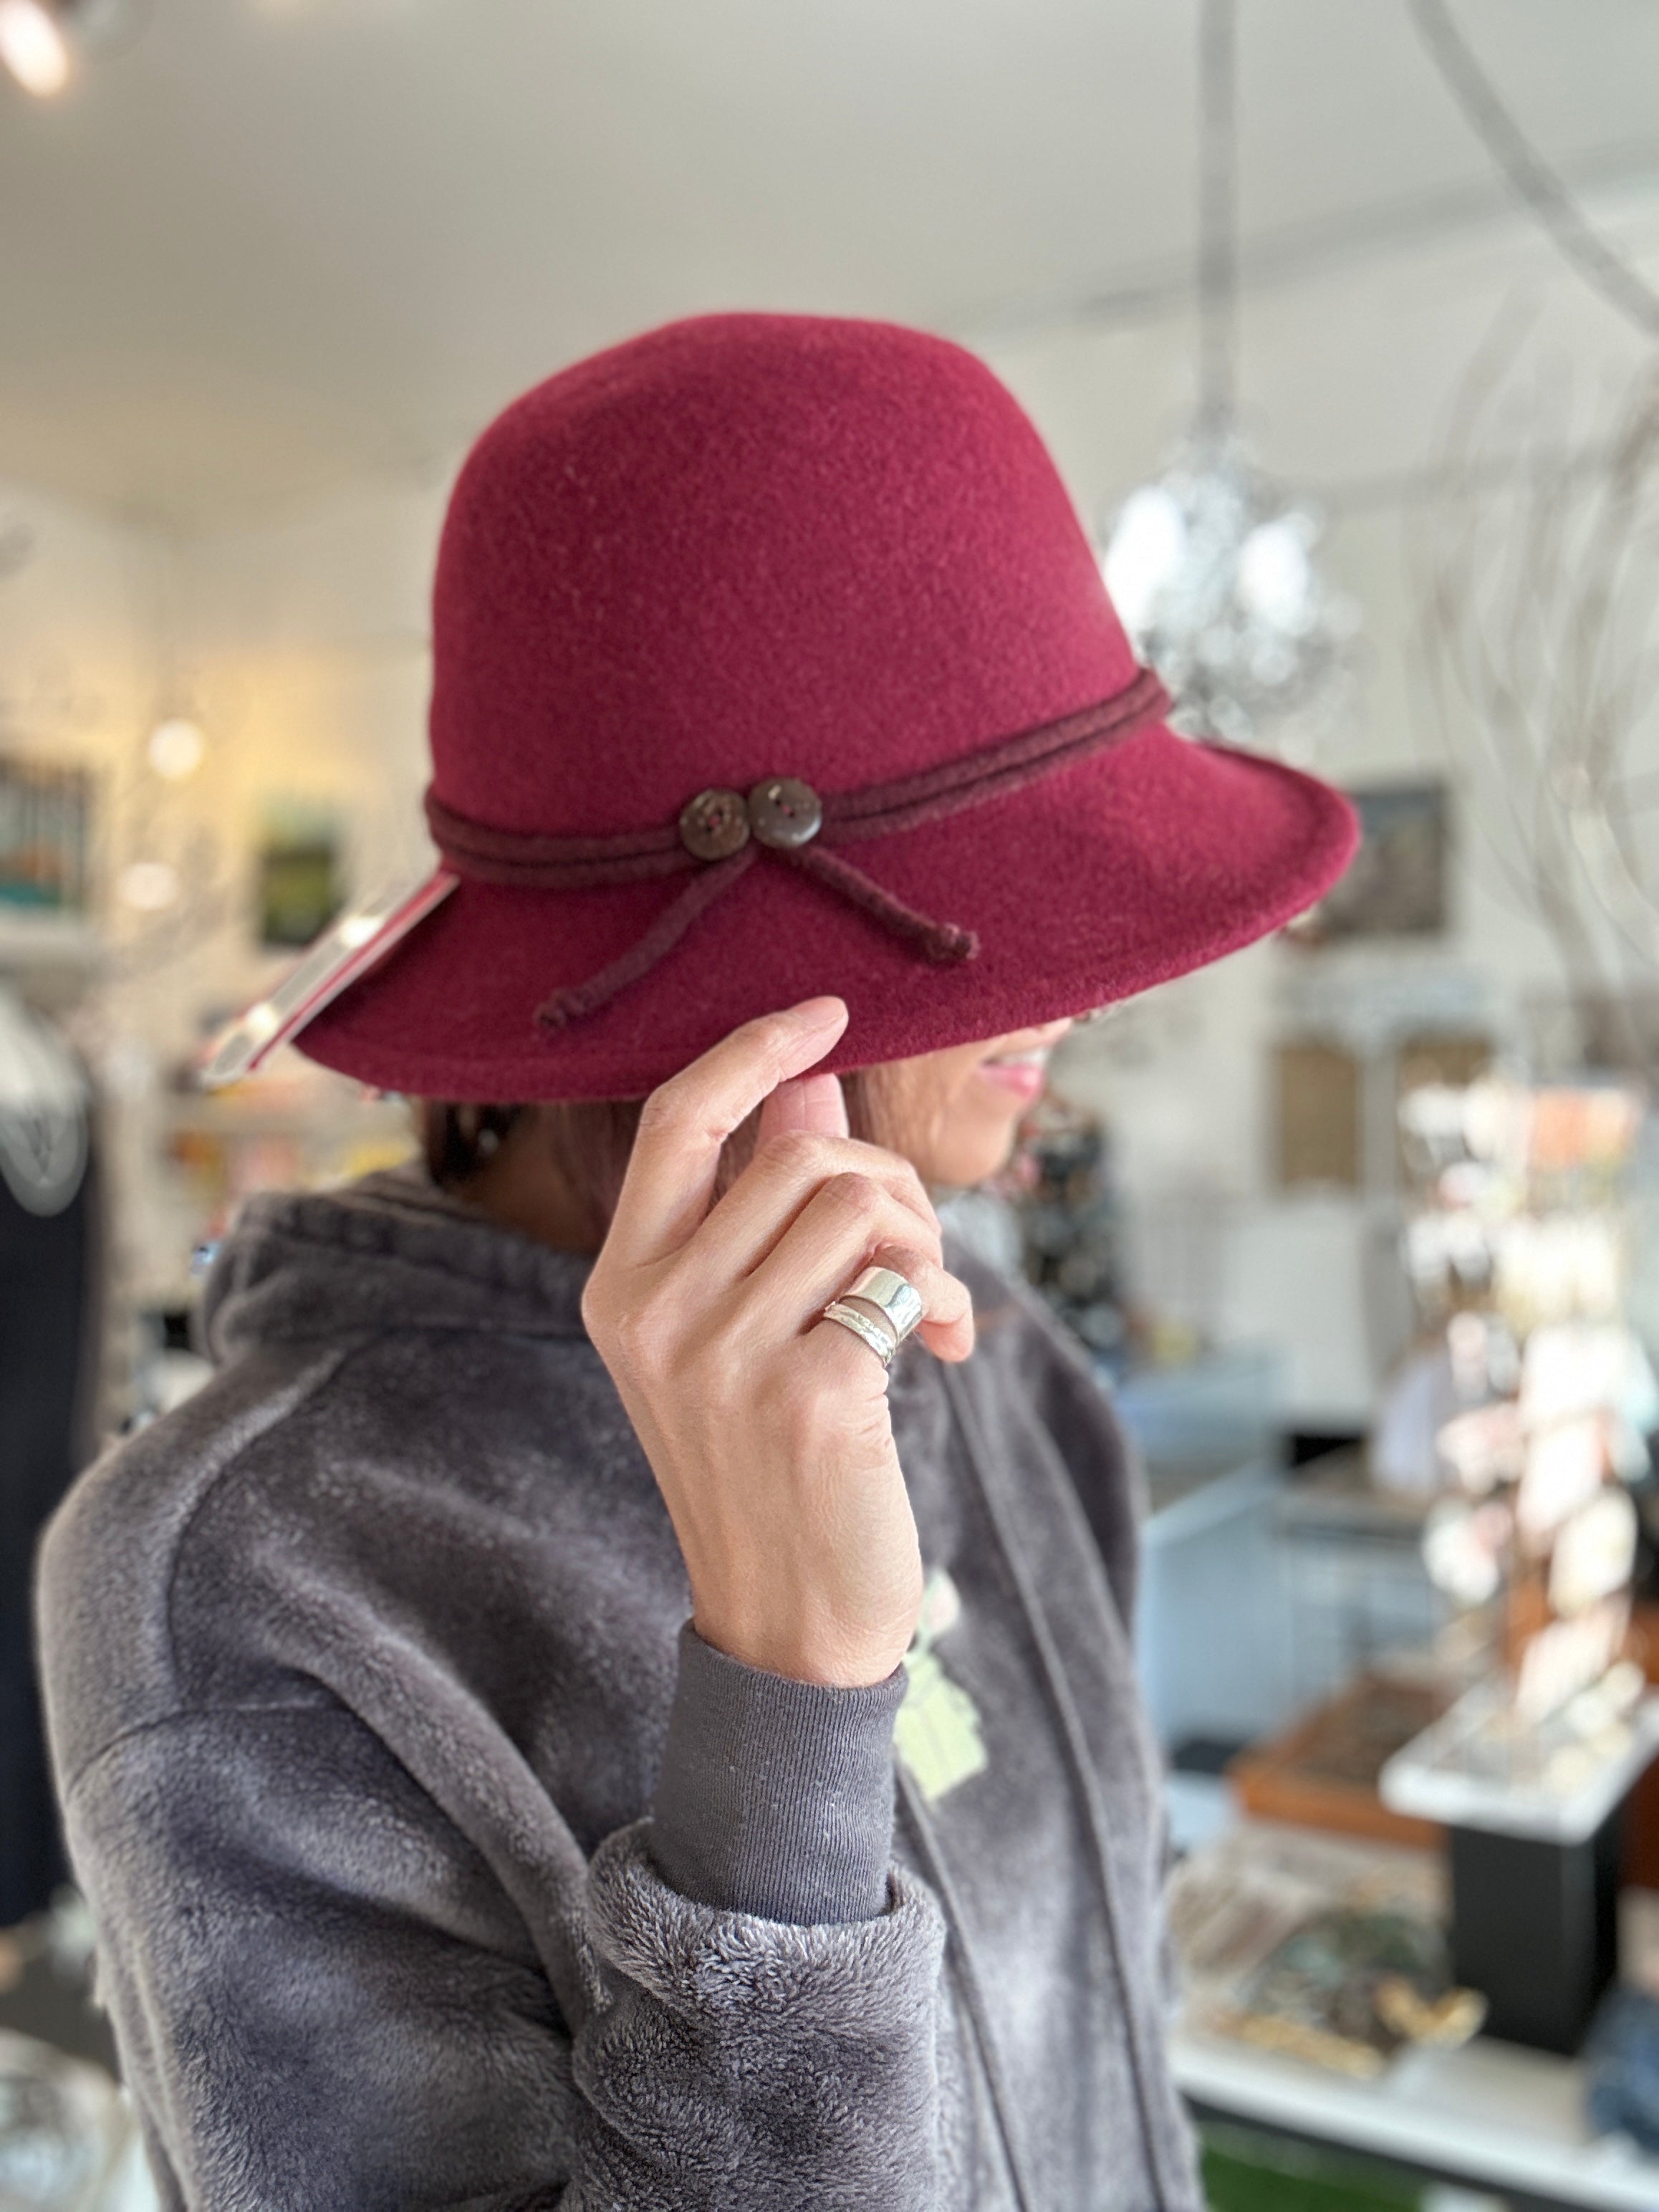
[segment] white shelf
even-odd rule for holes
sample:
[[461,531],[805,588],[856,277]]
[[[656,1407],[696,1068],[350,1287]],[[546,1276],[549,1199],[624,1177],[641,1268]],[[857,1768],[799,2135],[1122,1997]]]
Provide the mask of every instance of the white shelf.
[[1171,2040],[1175,2080],[1186,2096],[1232,2117],[1289,2130],[1497,2189],[1508,2189],[1597,2212],[1653,2212],[1659,2201],[1659,2160],[1644,2157],[1626,2137],[1592,2137],[1583,2112],[1583,2069],[1580,2063],[1481,2038],[1455,2051],[1419,2048],[1401,2055],[1378,2080],[1360,2081],[1229,2040],[1182,2030]]
[[0,966],[7,969],[64,967],[94,969],[105,961],[106,948],[96,928],[85,916],[12,906],[0,900]]

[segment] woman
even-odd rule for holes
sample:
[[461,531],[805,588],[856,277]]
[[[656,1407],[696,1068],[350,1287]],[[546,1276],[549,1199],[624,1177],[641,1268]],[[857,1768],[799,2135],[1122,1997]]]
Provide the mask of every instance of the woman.
[[1305,906],[1340,869],[1352,831],[1340,800],[1280,767],[1187,744],[1161,726],[1049,460],[1007,393],[958,349],[881,325],[732,316],[678,325],[576,366],[510,408],[474,449],[452,500],[436,579],[431,825],[445,865],[366,976],[360,937],[307,1004],[306,1049],[334,1067],[429,1102],[427,1170],[250,1206],[216,1262],[204,1313],[217,1378],[88,1475],[47,1540],[41,1602],[52,1733],[72,1856],[100,1927],[103,1986],[167,2205],[387,2208],[1173,2208],[1201,2203],[1161,2045],[1158,1779],[1130,1675],[1133,1539],[1122,1448],[1084,1363],[1027,1296],[943,1249],[928,1187],[976,1182],[1000,1164],[1070,1017],[1243,944]]

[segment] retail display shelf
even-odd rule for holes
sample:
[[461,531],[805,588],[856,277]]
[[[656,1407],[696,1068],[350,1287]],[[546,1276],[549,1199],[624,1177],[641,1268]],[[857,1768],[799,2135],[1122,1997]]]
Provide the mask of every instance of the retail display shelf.
[[1141,1529],[1143,1542],[1155,1548],[1182,1541],[1214,1528],[1274,1497],[1284,1479],[1280,1469],[1270,1461],[1260,1460],[1242,1464],[1219,1465],[1209,1462],[1151,1463],[1146,1471],[1148,1510]]
[[63,967],[95,969],[102,964],[108,949],[96,927],[83,915],[9,907],[0,901],[0,968]]
[[1484,1682],[1469,1692],[1439,1720],[1388,1762],[1379,1777],[1380,1795],[1392,1810],[1444,1824],[1571,1846],[1591,1838],[1659,1753],[1659,1696],[1646,1698],[1620,1730],[1619,1741],[1598,1758],[1589,1747],[1572,1746],[1575,1779],[1570,1786],[1551,1785],[1545,1772],[1520,1775],[1481,1771],[1480,1760],[1491,1761],[1490,1733],[1499,1715],[1501,1691]]
[[1354,2080],[1217,2036],[1180,2030],[1172,2043],[1176,2081],[1188,2100],[1212,2111],[1393,2159],[1453,2180],[1520,2192],[1529,2201],[1586,2208],[1586,2212],[1651,2212],[1659,2201],[1659,2159],[1644,2155],[1625,2136],[1592,2137],[1583,2113],[1583,2064],[1482,2037],[1455,2051],[1421,2047],[1403,2055],[1376,2081]]
[[1302,1543],[1344,1542],[1392,1546],[1414,1552],[1420,1544],[1425,1521],[1434,1499],[1430,1494],[1390,1489],[1372,1480],[1364,1449],[1346,1445],[1303,1464],[1286,1484],[1277,1510],[1279,1527],[1287,1538]]

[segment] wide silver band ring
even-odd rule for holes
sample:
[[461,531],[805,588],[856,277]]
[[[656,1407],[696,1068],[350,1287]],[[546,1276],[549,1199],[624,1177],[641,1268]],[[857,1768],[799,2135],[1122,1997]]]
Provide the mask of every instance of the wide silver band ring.
[[878,1265],[867,1267],[840,1295],[842,1298],[860,1301],[875,1308],[893,1332],[896,1344],[902,1344],[921,1322],[924,1312],[923,1299],[908,1279],[895,1270]]
[[884,1369],[890,1368],[898,1348],[896,1342],[881,1323],[864,1312],[837,1299],[824,1310],[823,1319],[837,1322],[858,1338],[878,1357]]
[[923,1317],[923,1300],[908,1279],[895,1270],[878,1266],[866,1267],[846,1290],[825,1309],[823,1318],[836,1322],[859,1337],[881,1359],[884,1368],[890,1367],[897,1350]]

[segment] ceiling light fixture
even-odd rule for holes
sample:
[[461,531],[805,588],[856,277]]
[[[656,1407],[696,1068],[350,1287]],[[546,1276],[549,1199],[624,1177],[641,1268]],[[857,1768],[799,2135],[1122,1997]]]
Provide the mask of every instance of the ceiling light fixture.
[[201,764],[206,748],[205,736],[200,726],[188,716],[173,715],[158,721],[147,741],[146,756],[153,771],[168,781],[181,781],[189,778]]
[[117,881],[118,896],[125,905],[143,913],[158,913],[175,904],[182,888],[178,871],[166,861],[137,860],[122,868]]
[[1237,269],[1236,0],[1200,0],[1200,238],[1198,263],[1199,405],[1193,426],[1164,474],[1132,494],[1113,517],[1103,562],[1108,588],[1141,655],[1157,669],[1176,702],[1176,725],[1192,735],[1239,744],[1260,743],[1267,726],[1322,700],[1344,670],[1358,617],[1352,602],[1327,587],[1312,560],[1322,523],[1314,510],[1292,501],[1252,465],[1236,426]]
[[39,98],[52,97],[66,87],[71,74],[71,53],[63,26],[64,9],[46,4],[46,0],[0,0],[0,61],[24,89]]

